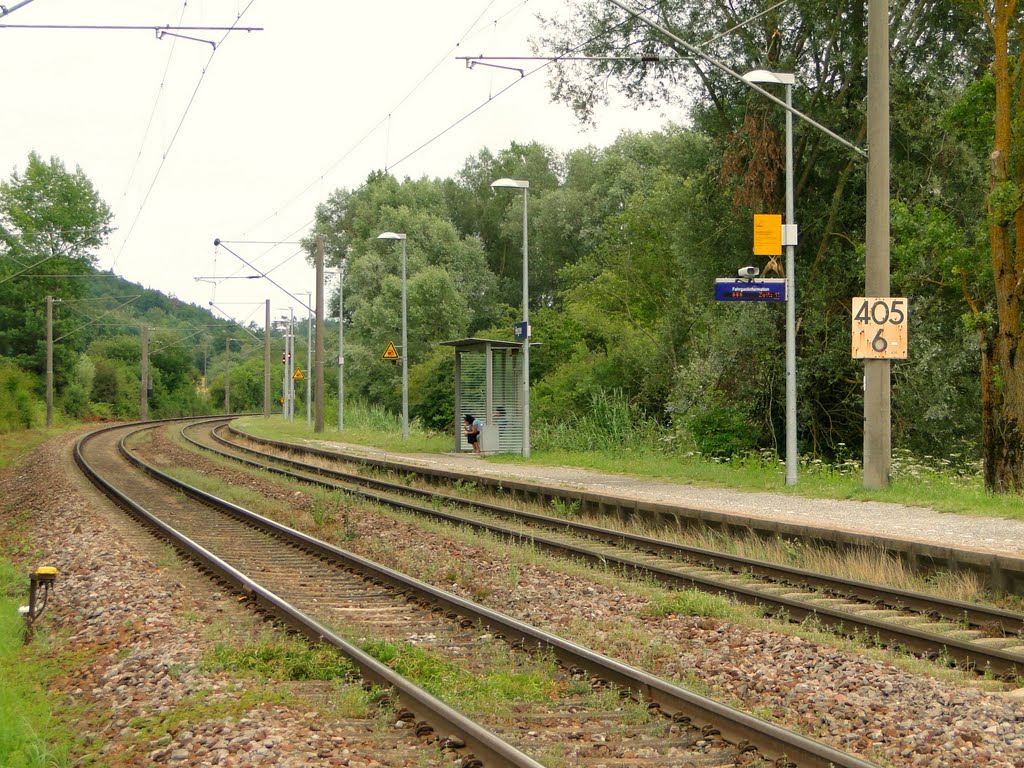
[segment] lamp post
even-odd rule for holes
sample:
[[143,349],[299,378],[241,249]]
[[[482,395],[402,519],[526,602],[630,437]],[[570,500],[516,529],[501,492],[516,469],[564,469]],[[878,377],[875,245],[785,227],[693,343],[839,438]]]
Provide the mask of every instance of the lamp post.
[[312,312],[311,308],[312,298],[312,291],[298,292],[307,296],[307,369],[305,378],[306,380],[306,415],[307,427],[311,425],[312,418],[311,413],[311,408],[312,400],[311,395],[312,369],[313,365],[312,360]]
[[786,485],[796,485],[798,473],[796,399],[796,334],[795,311],[796,295],[795,272],[795,247],[797,240],[797,227],[794,220],[793,154],[792,125],[792,89],[796,77],[790,73],[776,73],[763,70],[754,70],[743,75],[743,79],[749,83],[761,83],[780,84],[785,86],[786,119],[786,179],[785,202],[786,213],[782,239],[786,250],[786,429]]
[[494,189],[503,188],[521,189],[523,193],[522,263],[522,295],[523,341],[522,354],[523,362],[522,395],[523,400],[522,409],[522,455],[527,459],[530,455],[530,413],[529,390],[529,359],[530,337],[528,306],[528,199],[529,181],[506,178],[495,180],[490,186]]
[[339,275],[339,307],[338,314],[339,328],[338,367],[338,431],[343,432],[344,403],[344,329],[343,299],[345,270],[348,262],[343,260],[337,270],[325,270],[325,272]]
[[406,246],[407,237],[406,233],[384,232],[378,236],[378,239],[393,240],[401,240],[401,343],[402,351],[401,355],[402,361],[402,439],[408,439],[409,433],[408,410],[408,358],[407,335],[407,307],[406,274],[407,253]]
[[291,421],[294,417],[294,380],[293,376],[294,368],[294,308],[289,306],[288,325],[288,330],[286,336],[286,346],[285,379],[284,384],[286,401],[285,406],[287,420]]

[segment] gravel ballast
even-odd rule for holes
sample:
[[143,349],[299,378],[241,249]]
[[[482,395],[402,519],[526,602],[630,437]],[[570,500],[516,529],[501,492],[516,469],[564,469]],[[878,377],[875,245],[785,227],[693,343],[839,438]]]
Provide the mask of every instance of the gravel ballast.
[[[381,719],[332,719],[320,709],[279,700],[258,704],[263,682],[208,672],[198,662],[212,645],[209,626],[230,626],[240,639],[260,633],[259,621],[188,568],[176,567],[166,551],[119,511],[111,508],[83,481],[69,457],[70,437],[49,442],[0,477],[2,526],[29,517],[32,543],[62,574],[42,624],[67,647],[80,650],[87,661],[51,686],[53,706],[85,705],[90,714],[77,725],[93,756],[81,765],[395,765],[434,764],[414,738]],[[987,693],[978,687],[918,676],[884,661],[804,637],[714,619],[679,615],[653,617],[641,592],[521,559],[496,546],[482,546],[354,508],[348,511],[348,537],[340,545],[588,646],[621,657],[677,682],[691,681],[716,697],[884,765],[946,768],[979,766],[1024,767],[1024,702],[1012,692]],[[300,515],[311,503],[304,493],[285,493],[280,486],[211,464],[164,441],[159,452],[274,498],[288,497]],[[212,712],[218,705],[230,714],[177,720],[175,712]],[[295,695],[311,703],[324,698],[323,690],[295,688]],[[145,730],[155,718],[166,725],[164,734]],[[240,712],[237,703],[248,695],[258,702]],[[195,707],[195,693],[203,691],[209,708]]]

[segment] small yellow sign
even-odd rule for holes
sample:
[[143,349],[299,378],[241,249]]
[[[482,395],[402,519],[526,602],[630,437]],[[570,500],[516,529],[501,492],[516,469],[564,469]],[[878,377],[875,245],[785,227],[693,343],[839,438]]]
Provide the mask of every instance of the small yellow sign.
[[302,369],[296,369],[292,377],[295,380],[303,380],[304,376],[301,370]]
[[389,342],[387,347],[382,357],[383,360],[399,360],[399,355],[393,342]]
[[776,256],[782,254],[782,216],[778,214],[754,214],[754,226],[753,255]]
[[279,403],[283,405],[285,403],[285,399],[282,395],[279,399]]

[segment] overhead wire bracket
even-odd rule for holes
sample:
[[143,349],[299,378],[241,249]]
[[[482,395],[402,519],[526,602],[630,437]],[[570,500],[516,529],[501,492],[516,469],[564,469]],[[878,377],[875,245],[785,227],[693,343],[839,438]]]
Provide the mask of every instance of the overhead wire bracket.
[[157,30],[156,32],[156,39],[161,40],[166,36],[167,36],[203,43],[211,45],[214,51],[217,49],[217,43],[213,41],[189,36],[176,33],[165,30]]

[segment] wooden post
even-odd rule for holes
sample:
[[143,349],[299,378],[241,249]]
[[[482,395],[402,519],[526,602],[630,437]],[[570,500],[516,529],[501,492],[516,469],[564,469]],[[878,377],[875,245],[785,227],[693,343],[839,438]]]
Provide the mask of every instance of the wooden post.
[[141,381],[140,386],[141,393],[140,398],[140,420],[148,420],[148,393],[149,371],[149,329],[143,325],[142,331]]

